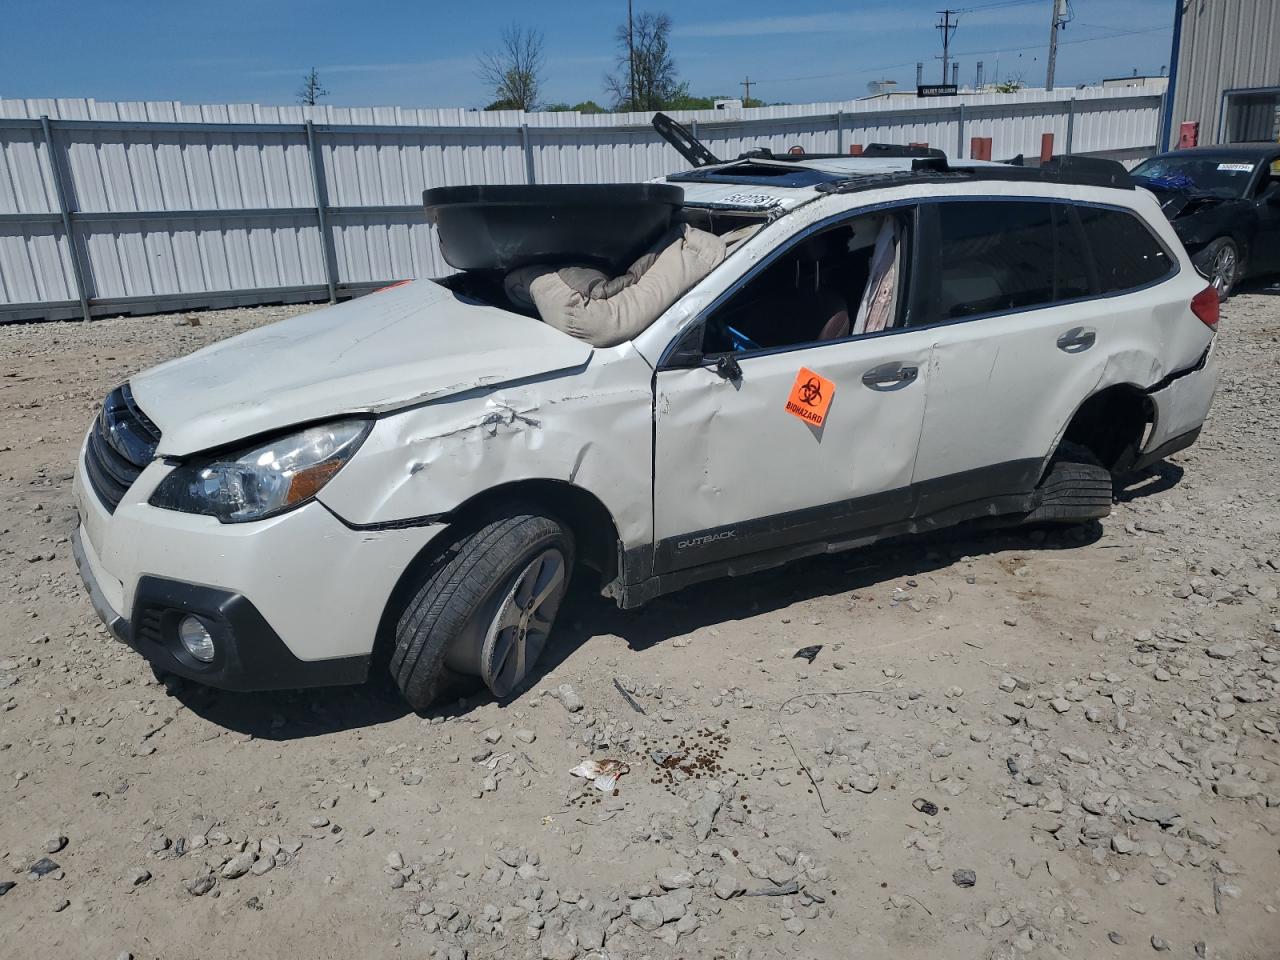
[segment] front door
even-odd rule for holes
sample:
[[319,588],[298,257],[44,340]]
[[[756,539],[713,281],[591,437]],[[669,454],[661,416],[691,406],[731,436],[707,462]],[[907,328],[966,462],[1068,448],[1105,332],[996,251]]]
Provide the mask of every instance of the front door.
[[[899,211],[859,225],[855,217],[784,250],[709,314],[691,333],[694,345],[656,374],[655,573],[671,572],[747,555],[823,542],[835,545],[909,516],[912,497],[910,486],[928,386],[932,332],[900,329],[910,230],[910,211]],[[865,321],[862,293],[879,281],[882,331],[854,334]],[[875,252],[897,249],[875,265]]]

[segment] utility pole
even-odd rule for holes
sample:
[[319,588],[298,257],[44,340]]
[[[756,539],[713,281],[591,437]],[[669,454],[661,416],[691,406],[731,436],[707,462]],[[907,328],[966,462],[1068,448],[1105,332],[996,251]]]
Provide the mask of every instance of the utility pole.
[[633,111],[638,109],[635,64],[635,57],[633,37],[633,23],[632,0],[628,0],[628,14],[627,35],[629,62],[629,81],[631,102],[630,106]]
[[935,27],[942,32],[943,51],[942,59],[942,73],[941,82],[945,85],[948,81],[949,59],[949,48],[950,42],[958,24],[952,21],[952,17],[957,15],[958,11],[950,9],[938,11],[943,20]]
[[740,83],[744,88],[744,99],[743,103],[744,107],[749,106],[750,94],[750,89],[752,82],[748,76]]
[[1051,26],[1045,90],[1051,92],[1054,88],[1054,84],[1059,30],[1064,28],[1067,21],[1067,0],[1053,0],[1053,7],[1051,21]]

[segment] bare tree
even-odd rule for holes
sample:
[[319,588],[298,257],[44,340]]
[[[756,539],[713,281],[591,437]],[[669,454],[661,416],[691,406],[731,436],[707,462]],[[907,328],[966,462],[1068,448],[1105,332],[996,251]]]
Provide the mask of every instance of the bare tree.
[[313,106],[317,104],[320,99],[328,95],[329,91],[322,86],[317,70],[313,66],[305,76],[302,85],[296,94],[301,104]]
[[606,86],[614,100],[616,109],[642,111],[662,109],[670,100],[680,95],[683,90],[678,82],[676,65],[670,53],[669,40],[672,22],[668,14],[644,12],[619,27],[615,36],[620,50],[617,60],[617,72],[605,78]]
[[478,58],[478,76],[491,88],[494,100],[488,109],[518,109],[528,111],[534,110],[539,101],[539,91],[544,63],[544,38],[540,32],[513,24],[502,31],[499,50],[487,51]]

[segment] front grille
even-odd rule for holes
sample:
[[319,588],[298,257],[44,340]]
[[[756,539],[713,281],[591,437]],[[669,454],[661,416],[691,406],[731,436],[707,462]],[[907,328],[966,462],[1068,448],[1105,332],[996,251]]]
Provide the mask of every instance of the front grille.
[[158,644],[162,644],[164,639],[163,626],[163,612],[160,608],[148,606],[143,609],[134,624],[135,638]]
[[90,485],[109,512],[113,512],[141,471],[153,458],[161,435],[159,429],[138,407],[127,383],[109,393],[89,434],[85,457],[86,472]]

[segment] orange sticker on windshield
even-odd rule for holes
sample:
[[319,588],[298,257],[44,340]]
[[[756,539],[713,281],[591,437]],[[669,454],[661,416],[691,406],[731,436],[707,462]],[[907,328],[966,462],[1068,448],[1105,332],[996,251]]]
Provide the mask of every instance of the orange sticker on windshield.
[[786,411],[798,417],[813,426],[818,427],[823,425],[835,391],[835,383],[802,366],[798,373],[785,407]]

